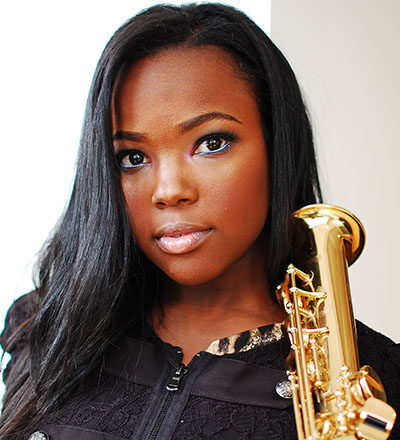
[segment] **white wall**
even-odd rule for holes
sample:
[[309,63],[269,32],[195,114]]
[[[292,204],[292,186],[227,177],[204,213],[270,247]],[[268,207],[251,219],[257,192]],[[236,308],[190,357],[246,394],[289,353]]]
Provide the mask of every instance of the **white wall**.
[[290,61],[304,90],[314,125],[325,201],[343,206],[354,212],[363,221],[367,234],[366,249],[350,271],[350,275],[355,315],[368,325],[400,342],[400,321],[398,315],[400,291],[397,285],[397,266],[400,237],[398,226],[400,215],[399,193],[400,185],[400,104],[400,2],[396,0],[353,0],[341,1],[319,0],[272,0],[271,36]]

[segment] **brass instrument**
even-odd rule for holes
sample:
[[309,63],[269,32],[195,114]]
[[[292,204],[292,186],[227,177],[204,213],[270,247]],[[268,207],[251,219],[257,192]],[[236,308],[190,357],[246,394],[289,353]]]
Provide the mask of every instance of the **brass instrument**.
[[307,206],[293,213],[296,247],[293,254],[294,262],[288,267],[285,279],[277,289],[278,299],[288,314],[287,329],[292,349],[287,361],[289,369],[288,376],[291,386],[297,431],[299,440],[357,439],[382,440],[388,438],[397,414],[385,401],[386,397],[381,381],[369,366],[359,367],[356,333],[349,287],[347,269],[358,257],[363,249],[365,236],[362,224],[353,214],[339,207],[321,204]]

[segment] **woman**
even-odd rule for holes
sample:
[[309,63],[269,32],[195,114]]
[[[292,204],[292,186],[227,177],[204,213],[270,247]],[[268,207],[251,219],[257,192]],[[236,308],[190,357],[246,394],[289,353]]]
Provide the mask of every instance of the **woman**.
[[[304,205],[321,200],[310,126],[295,77],[284,57],[263,32],[243,14],[225,5],[154,6],[125,23],[111,39],[100,59],[89,96],[75,182],[68,210],[42,252],[37,290],[13,304],[1,343],[13,356],[5,375],[7,388],[0,428],[1,439],[76,439],[296,438],[291,401],[275,393],[275,385],[285,380],[285,360],[290,347],[280,324],[285,316],[273,298],[274,286],[281,280],[290,255],[291,241],[289,214]],[[386,381],[392,406],[397,402],[391,387],[397,349],[392,342],[361,325],[359,329],[362,363],[374,363]],[[390,365],[392,376],[385,374]]]

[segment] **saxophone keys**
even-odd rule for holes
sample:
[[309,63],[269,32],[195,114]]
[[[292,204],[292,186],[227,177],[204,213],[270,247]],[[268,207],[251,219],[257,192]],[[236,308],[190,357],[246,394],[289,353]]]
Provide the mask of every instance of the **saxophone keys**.
[[390,434],[396,418],[396,414],[392,407],[381,400],[372,397],[367,399],[360,413],[360,422],[357,427],[357,435],[362,438],[374,440],[386,440]]
[[375,371],[369,366],[365,365],[360,369],[362,376],[359,381],[361,388],[366,399],[372,397],[379,399],[385,402],[386,400],[386,394],[382,383],[379,377]]

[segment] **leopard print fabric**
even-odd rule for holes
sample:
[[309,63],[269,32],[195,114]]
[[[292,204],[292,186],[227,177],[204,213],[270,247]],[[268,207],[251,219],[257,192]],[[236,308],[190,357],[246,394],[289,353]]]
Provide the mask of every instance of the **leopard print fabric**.
[[241,333],[213,341],[205,351],[212,354],[219,356],[236,353],[245,352],[254,348],[276,342],[282,339],[283,335],[283,323],[277,323],[275,324],[269,325],[245,331]]

